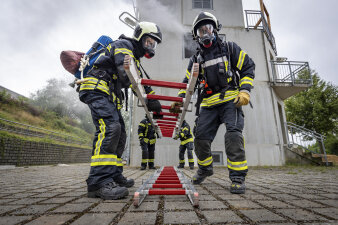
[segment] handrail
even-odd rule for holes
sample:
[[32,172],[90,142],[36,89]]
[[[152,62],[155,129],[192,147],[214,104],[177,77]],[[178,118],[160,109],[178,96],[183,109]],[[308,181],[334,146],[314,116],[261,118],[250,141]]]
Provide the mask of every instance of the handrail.
[[[315,154],[324,154],[325,162],[326,162],[326,166],[328,166],[328,164],[324,142],[325,136],[308,129],[305,128],[290,122],[286,122],[285,125],[288,131],[288,144],[291,145],[297,144],[307,151],[308,151]],[[318,143],[318,147],[317,151],[314,151],[309,148],[309,146],[313,145],[313,139]],[[320,150],[322,147],[322,153]]]
[[271,46],[277,56],[277,51],[276,46],[275,39],[273,35],[271,30],[271,26],[268,17],[268,21],[266,20],[263,12],[258,10],[245,10],[245,11],[247,30],[252,29],[256,29],[263,30],[267,38],[271,45]]

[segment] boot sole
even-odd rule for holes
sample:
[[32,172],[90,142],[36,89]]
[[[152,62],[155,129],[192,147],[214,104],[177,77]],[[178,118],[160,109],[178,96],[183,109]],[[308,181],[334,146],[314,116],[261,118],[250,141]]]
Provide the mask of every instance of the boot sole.
[[230,193],[235,194],[245,194],[245,190],[230,190]]
[[88,198],[100,198],[106,200],[114,200],[121,199],[129,195],[129,192],[127,188],[122,194],[114,196],[101,196],[97,194],[94,192],[88,192],[87,195]]

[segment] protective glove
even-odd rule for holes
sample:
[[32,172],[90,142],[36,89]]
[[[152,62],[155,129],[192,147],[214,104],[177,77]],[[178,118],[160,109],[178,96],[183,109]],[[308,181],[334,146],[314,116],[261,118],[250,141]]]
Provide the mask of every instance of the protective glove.
[[173,102],[171,105],[170,110],[169,108],[169,112],[174,113],[180,113],[183,111],[179,108],[183,106],[183,103],[181,102]]
[[250,99],[250,94],[246,92],[242,91],[240,91],[238,95],[236,97],[234,101],[234,102],[236,105],[236,107],[241,107],[239,106],[247,105],[249,103]]

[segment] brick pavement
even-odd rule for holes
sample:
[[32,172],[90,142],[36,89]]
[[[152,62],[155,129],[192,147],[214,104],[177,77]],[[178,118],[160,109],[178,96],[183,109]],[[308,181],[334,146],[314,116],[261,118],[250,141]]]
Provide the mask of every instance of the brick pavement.
[[[130,195],[125,199],[114,201],[104,201],[100,199],[91,199],[86,197],[86,187],[85,180],[89,171],[89,164],[75,164],[67,166],[43,166],[0,169],[0,225],[20,224],[39,225],[46,224],[75,224],[79,225],[108,224],[229,224],[338,224],[338,168],[310,167],[294,167],[252,168],[247,178],[247,193],[243,195],[233,195],[229,193],[229,186],[228,173],[225,168],[215,168],[215,174],[200,185],[195,186],[200,194],[200,208],[193,208],[186,196],[148,196],[139,208],[135,208],[132,204],[132,196],[135,190],[141,185],[142,181],[151,175],[154,171],[140,171],[134,168],[125,168],[125,175],[136,180],[136,186],[130,189]],[[192,176],[194,172],[186,169],[183,172],[188,176]]]

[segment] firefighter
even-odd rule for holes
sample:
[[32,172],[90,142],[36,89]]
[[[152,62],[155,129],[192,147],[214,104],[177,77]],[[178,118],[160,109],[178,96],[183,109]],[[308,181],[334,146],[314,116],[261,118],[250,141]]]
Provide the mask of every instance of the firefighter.
[[[88,197],[98,197],[104,199],[117,199],[122,198],[128,195],[128,188],[134,186],[134,180],[128,179],[122,175],[123,170],[123,166],[121,157],[125,147],[126,137],[125,125],[120,110],[122,106],[123,95],[122,88],[126,89],[132,86],[123,67],[124,58],[127,54],[134,59],[140,73],[140,59],[144,56],[149,59],[154,56],[156,47],[162,40],[162,35],[160,29],[156,24],[148,22],[140,22],[135,28],[132,39],[121,34],[120,38],[107,46],[105,51],[98,58],[95,62],[93,68],[85,78],[85,82],[80,85],[79,92],[80,100],[88,105],[91,111],[93,122],[96,128],[95,138],[94,136],[90,172],[87,181]],[[147,93],[151,92],[151,87],[146,88]],[[152,109],[149,106],[149,110],[157,111],[157,109]],[[160,107],[159,101],[156,105]]]
[[179,164],[178,168],[184,168],[185,162],[184,156],[185,154],[186,149],[187,150],[189,166],[190,169],[194,169],[194,161],[192,151],[194,147],[193,142],[194,142],[194,138],[190,129],[190,127],[188,123],[184,120],[181,127],[180,131],[175,138],[176,139],[180,138],[181,141],[179,149]]
[[[206,177],[213,175],[213,159],[211,153],[211,144],[215,137],[218,129],[221,124],[225,124],[227,131],[224,136],[225,147],[225,151],[227,155],[227,165],[229,172],[229,176],[232,183],[230,187],[230,193],[245,193],[245,178],[248,170],[244,147],[244,139],[242,133],[244,125],[244,117],[242,106],[247,105],[250,99],[250,92],[253,86],[255,64],[245,51],[244,51],[234,42],[224,42],[217,36],[221,26],[215,16],[207,12],[201,12],[195,19],[193,23],[192,30],[193,37],[198,43],[200,47],[196,54],[190,59],[187,71],[183,82],[187,84],[193,63],[199,63],[200,68],[197,87],[199,95],[197,102],[197,118],[195,140],[194,139],[195,150],[198,160],[198,172],[193,176],[192,183],[197,184],[202,183]],[[182,103],[174,102],[171,106],[171,112],[177,112]],[[179,96],[185,97],[185,91],[180,89]]]
[[156,133],[147,116],[139,123],[138,129],[138,133],[140,144],[142,151],[142,155],[141,170],[145,170],[147,167],[147,162],[148,164],[149,169],[156,169],[154,166],[154,160],[156,137]]

